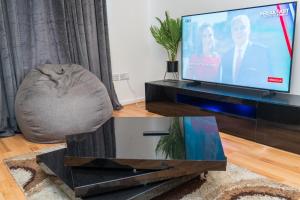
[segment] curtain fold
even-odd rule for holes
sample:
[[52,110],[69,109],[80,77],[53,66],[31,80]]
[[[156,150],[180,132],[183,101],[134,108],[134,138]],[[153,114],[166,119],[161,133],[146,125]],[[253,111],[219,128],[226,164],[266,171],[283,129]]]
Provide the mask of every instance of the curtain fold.
[[72,62],[80,64],[86,67],[98,77],[105,85],[111,98],[114,109],[120,109],[122,108],[117,98],[114,87],[112,83],[112,76],[110,54],[107,19],[106,2],[105,0],[84,1],[80,0],[68,0],[65,5],[67,26],[71,45],[69,51],[71,54],[70,59],[71,57]]
[[71,63],[79,64],[86,68],[95,74],[106,86],[112,102],[114,109],[122,109],[113,87],[110,57],[107,19],[106,0],[0,0],[0,92],[1,96],[0,101],[0,136],[2,130],[8,129],[17,130],[17,126],[14,111],[14,103],[17,90],[22,81],[28,72],[33,68],[45,63],[56,63],[60,64]]

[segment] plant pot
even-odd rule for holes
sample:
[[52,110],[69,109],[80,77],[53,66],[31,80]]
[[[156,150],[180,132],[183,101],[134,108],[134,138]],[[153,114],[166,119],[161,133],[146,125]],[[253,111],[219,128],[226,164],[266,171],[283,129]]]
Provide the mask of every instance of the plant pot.
[[178,72],[178,61],[167,61],[167,72]]

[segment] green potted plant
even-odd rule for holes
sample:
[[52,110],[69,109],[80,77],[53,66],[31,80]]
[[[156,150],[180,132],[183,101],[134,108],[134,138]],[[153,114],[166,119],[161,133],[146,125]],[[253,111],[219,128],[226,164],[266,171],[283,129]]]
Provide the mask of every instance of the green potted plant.
[[181,20],[180,18],[174,19],[170,18],[170,17],[167,11],[165,13],[165,20],[162,20],[157,17],[156,18],[159,23],[159,26],[152,26],[151,25],[150,30],[154,38],[158,44],[162,45],[165,50],[166,50],[168,55],[167,68],[167,72],[178,72],[178,61],[176,60],[178,51],[179,43],[181,40],[181,31],[182,33],[181,26]]

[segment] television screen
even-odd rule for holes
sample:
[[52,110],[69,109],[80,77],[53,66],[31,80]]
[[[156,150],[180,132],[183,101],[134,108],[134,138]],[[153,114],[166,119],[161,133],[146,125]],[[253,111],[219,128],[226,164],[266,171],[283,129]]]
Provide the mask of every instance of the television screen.
[[290,3],[286,3],[225,11],[186,16],[182,16],[182,79],[216,83],[287,92],[289,91],[293,50],[293,44],[296,14],[296,1]]

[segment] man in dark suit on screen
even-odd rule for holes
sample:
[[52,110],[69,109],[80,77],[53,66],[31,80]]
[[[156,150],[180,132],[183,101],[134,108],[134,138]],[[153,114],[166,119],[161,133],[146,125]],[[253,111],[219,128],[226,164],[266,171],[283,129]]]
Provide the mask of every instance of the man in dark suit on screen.
[[254,43],[249,40],[250,32],[250,21],[247,15],[238,15],[232,19],[231,26],[231,30],[232,38],[234,43],[234,47],[230,49],[222,57],[222,82],[226,84],[242,85],[246,86],[255,87],[261,87],[267,83],[268,76],[270,72],[269,69],[270,68],[269,59],[267,48],[262,45]]

